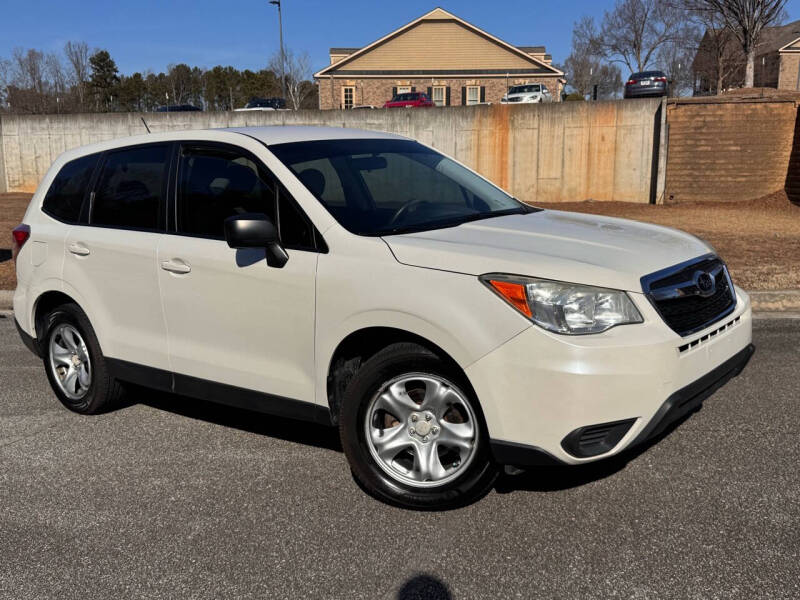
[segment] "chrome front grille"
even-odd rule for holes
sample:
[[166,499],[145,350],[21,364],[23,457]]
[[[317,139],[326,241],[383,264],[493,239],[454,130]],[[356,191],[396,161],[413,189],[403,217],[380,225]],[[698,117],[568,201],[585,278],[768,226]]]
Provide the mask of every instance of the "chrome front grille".
[[726,267],[722,260],[713,255],[707,255],[697,259],[671,267],[643,277],[641,281],[643,290],[666,324],[681,336],[686,336],[712,325],[732,312],[736,305],[735,292]]

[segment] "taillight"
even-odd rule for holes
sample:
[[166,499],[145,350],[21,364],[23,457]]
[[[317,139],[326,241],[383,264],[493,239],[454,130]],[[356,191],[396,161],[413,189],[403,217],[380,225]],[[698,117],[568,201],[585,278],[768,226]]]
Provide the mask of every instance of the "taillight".
[[654,78],[654,81],[667,83],[667,78],[665,77],[656,77],[658,78]]
[[635,81],[637,80],[630,79],[632,80],[627,81],[626,84],[627,85],[632,85],[638,82]]
[[12,248],[12,257],[15,263],[18,255],[21,249],[30,236],[31,230],[29,225],[21,224],[12,230],[12,237],[13,241]]

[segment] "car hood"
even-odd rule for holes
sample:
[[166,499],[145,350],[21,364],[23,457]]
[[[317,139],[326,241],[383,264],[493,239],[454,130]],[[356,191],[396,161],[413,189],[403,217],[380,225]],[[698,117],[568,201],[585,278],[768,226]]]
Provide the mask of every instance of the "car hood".
[[550,210],[520,215],[511,215],[482,220],[442,229],[384,237],[397,260],[408,265],[475,275],[490,273],[509,273],[638,292],[642,291],[640,277],[714,251],[697,237],[674,229],[621,219]]

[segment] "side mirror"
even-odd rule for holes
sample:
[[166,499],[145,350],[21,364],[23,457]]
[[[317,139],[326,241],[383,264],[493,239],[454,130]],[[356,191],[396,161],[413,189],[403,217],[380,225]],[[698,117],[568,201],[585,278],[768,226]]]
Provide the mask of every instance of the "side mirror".
[[277,229],[269,217],[262,213],[246,213],[228,217],[224,223],[225,240],[231,248],[241,249],[248,248],[264,248],[267,264],[273,267],[282,268],[288,260],[288,255],[280,243]]

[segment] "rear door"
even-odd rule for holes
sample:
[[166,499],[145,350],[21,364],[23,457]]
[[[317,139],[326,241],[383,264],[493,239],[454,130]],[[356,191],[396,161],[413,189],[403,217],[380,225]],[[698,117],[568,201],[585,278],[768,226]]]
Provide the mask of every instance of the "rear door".
[[[255,156],[238,146],[206,143],[184,143],[178,157],[173,233],[164,237],[158,251],[159,275],[169,336],[170,360],[174,372],[188,377],[176,377],[176,390],[184,385],[196,395],[206,380],[306,402],[314,401],[314,333],[317,242],[314,228],[283,187]],[[226,217],[247,212],[266,213],[276,223],[290,259],[282,269],[267,266],[263,249],[234,250],[224,241],[223,224]]]
[[156,257],[157,247],[165,226],[165,205],[172,144],[162,143],[124,148],[107,152],[103,155],[88,204],[88,223],[74,225],[66,235],[63,278],[66,293],[75,296],[90,317],[105,356],[168,370],[165,323],[160,298]]

